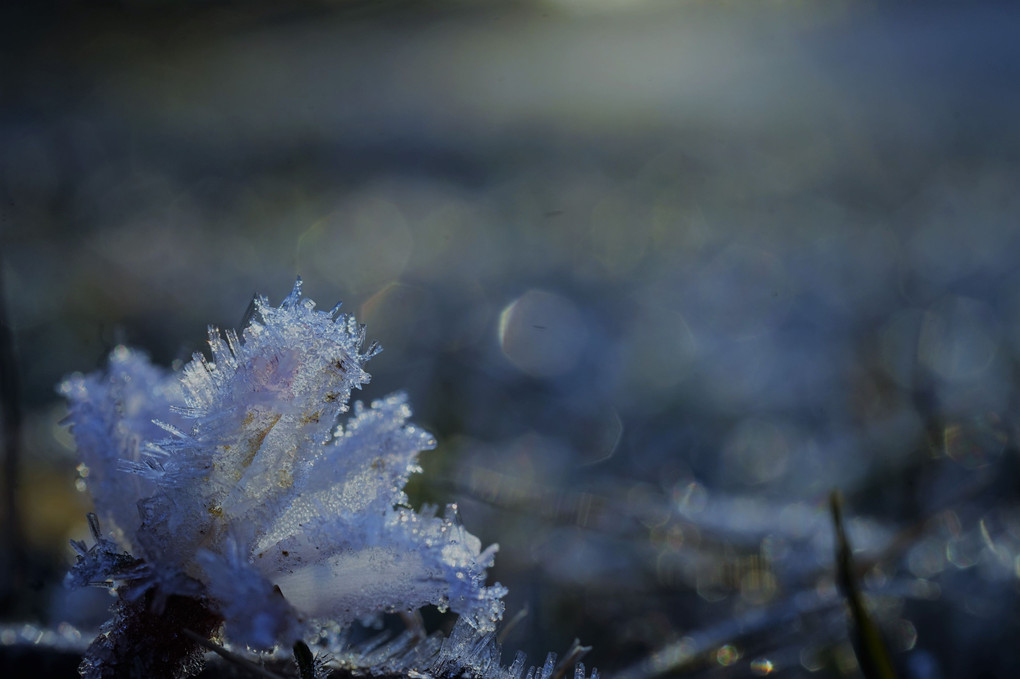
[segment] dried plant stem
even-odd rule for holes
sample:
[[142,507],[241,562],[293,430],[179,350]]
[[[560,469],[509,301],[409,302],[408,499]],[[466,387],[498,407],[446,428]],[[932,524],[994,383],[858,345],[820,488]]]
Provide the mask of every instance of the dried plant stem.
[[0,259],[0,428],[3,432],[2,448],[3,468],[3,549],[7,556],[6,563],[7,573],[3,580],[6,584],[0,592],[0,601],[8,605],[25,581],[25,561],[24,545],[17,493],[20,466],[21,434],[22,419],[16,350],[7,310],[4,286],[4,264]]
[[592,646],[581,646],[579,639],[575,638],[568,650],[555,668],[550,679],[563,679],[569,670],[573,668],[579,660],[591,651]]

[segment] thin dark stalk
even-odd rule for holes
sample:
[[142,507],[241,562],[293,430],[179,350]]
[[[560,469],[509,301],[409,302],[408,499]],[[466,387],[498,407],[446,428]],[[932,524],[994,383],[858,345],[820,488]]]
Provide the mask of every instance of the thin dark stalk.
[[568,650],[555,668],[550,679],[564,679],[569,669],[574,668],[581,658],[591,651],[592,646],[581,646],[579,639],[575,638]]
[[510,633],[528,614],[528,608],[523,608],[516,613],[502,628],[499,632],[497,638],[497,643],[502,644]]
[[18,493],[21,447],[22,413],[20,399],[17,353],[7,311],[4,283],[5,266],[0,259],[0,427],[3,431],[2,450],[3,479],[2,498],[4,519],[3,548],[6,553],[7,576],[3,581],[7,584],[0,595],[0,599],[7,605],[25,583],[25,556],[22,523],[19,510]]
[[837,582],[849,606],[854,625],[855,649],[861,670],[866,679],[896,679],[896,674],[881,633],[869,614],[856,579],[851,547],[845,531],[842,513],[842,498],[837,490],[830,495],[830,505],[836,536],[836,558]]

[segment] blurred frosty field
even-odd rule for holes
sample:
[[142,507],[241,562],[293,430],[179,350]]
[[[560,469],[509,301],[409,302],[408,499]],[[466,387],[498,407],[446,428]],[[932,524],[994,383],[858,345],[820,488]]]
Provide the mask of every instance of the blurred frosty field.
[[[1020,512],[1017,501],[1017,381],[1020,353],[1020,14],[1006,4],[875,7],[864,3],[696,3],[553,0],[515,5],[461,3],[322,4],[284,10],[274,5],[61,7],[61,20],[28,15],[6,25],[0,118],[0,221],[9,312],[20,354],[26,415],[22,507],[40,574],[37,596],[16,614],[88,625],[103,613],[66,600],[57,583],[69,557],[65,539],[85,530],[71,447],[53,387],[67,372],[94,370],[117,342],[144,348],[167,364],[201,350],[206,324],[237,326],[255,290],[278,302],[301,274],[307,294],[326,306],[341,298],[386,350],[370,363],[369,400],[406,388],[418,422],[436,434],[441,447],[426,455],[418,500],[457,499],[469,530],[501,546],[493,576],[509,587],[508,611],[530,610],[505,643],[536,656],[578,637],[595,647],[587,660],[604,671],[764,673],[766,658],[782,675],[854,673],[842,610],[832,584],[832,537],[824,498],[836,486],[848,496],[851,540],[878,564],[865,576],[905,677],[1003,675],[1019,628]],[[754,632],[756,614],[777,624]],[[640,664],[656,648],[661,667]]]

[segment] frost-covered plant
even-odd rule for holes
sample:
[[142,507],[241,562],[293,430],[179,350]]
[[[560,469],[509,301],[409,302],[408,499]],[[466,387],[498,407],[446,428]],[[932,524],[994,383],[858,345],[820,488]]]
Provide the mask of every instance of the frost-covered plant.
[[482,550],[479,540],[461,527],[454,508],[441,517],[432,509],[412,510],[403,489],[410,475],[418,471],[417,455],[435,444],[430,434],[406,422],[411,413],[403,393],[365,405],[356,401],[349,419],[338,425],[338,417],[347,411],[351,392],[370,380],[363,364],[379,351],[375,344],[362,351],[365,330],[348,314],[316,311],[313,301],[302,298],[299,283],[278,308],[257,297],[253,318],[241,334],[210,329],[211,360],[199,354],[179,372],[154,367],[143,354],[118,346],[104,372],[70,377],[59,387],[70,403],[70,420],[99,521],[91,520],[95,544],[73,543],[79,557],[68,577],[69,584],[115,586],[120,597],[114,618],[91,646],[81,669],[87,677],[187,673],[198,665],[194,637],[222,636],[235,645],[261,649],[292,645],[321,621],[344,624],[378,612],[409,611],[428,604],[452,608],[480,634],[491,632],[502,615],[504,588],[484,585],[497,546]]

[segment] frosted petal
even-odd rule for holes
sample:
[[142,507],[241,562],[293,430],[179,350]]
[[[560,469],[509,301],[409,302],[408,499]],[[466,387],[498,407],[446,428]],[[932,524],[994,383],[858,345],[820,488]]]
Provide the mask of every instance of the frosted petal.
[[491,631],[503,613],[501,597],[506,592],[501,586],[485,587],[485,568],[491,564],[494,548],[480,553],[478,540],[448,519],[423,519],[409,509],[396,510],[385,523],[366,522],[362,527],[350,524],[336,533],[345,535],[344,540],[333,545],[334,553],[325,553],[320,545],[308,540],[291,538],[264,551],[265,567],[260,570],[278,573],[273,580],[300,612],[314,618],[332,617],[348,622],[367,610],[410,610],[429,603],[451,608],[466,617],[473,627]]
[[165,437],[165,432],[157,421],[170,426],[180,426],[184,420],[170,409],[183,401],[183,393],[177,380],[151,364],[144,354],[119,347],[111,353],[106,372],[85,376],[76,373],[60,384],[59,390],[69,401],[69,422],[76,440],[87,484],[104,532],[128,550],[135,544],[138,521],[137,501],[155,492],[156,485],[143,475],[127,473],[125,467],[129,464],[145,466],[151,455],[145,444]]

